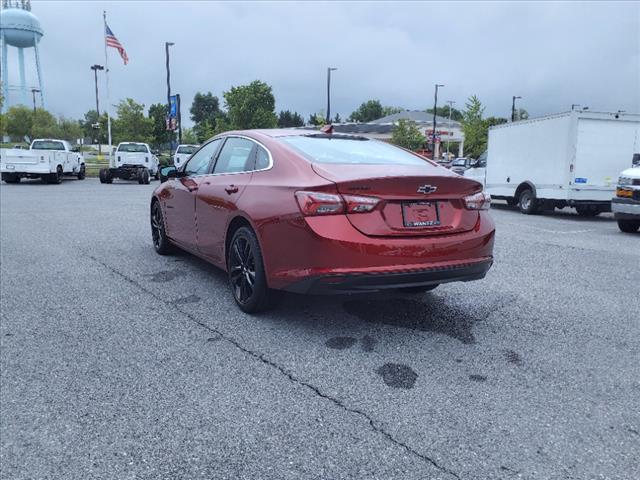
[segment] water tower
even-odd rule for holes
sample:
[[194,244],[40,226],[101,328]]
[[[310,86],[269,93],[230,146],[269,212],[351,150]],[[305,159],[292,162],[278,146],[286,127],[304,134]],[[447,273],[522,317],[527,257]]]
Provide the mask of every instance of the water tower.
[[[22,103],[26,105],[29,103],[28,96],[29,91],[33,92],[35,100],[35,93],[39,93],[41,105],[44,109],[44,93],[38,45],[43,35],[43,30],[37,17],[31,13],[30,0],[2,0],[2,9],[0,13],[0,40],[2,55],[1,63],[0,80],[2,84],[3,104],[3,110],[11,103]],[[38,88],[27,88],[25,72],[25,54],[24,49],[33,48],[35,55],[35,63],[38,81]],[[18,59],[19,85],[9,85],[10,79],[8,65],[8,47],[17,47]],[[20,95],[20,102],[10,102],[9,91],[17,91]]]

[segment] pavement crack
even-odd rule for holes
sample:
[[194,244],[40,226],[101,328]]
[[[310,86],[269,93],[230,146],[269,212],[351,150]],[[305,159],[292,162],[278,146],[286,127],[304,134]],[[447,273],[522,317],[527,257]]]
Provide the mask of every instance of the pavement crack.
[[442,472],[460,480],[461,478],[457,473],[441,465],[434,459],[420,452],[398,439],[382,427],[366,412],[347,405],[341,400],[323,392],[317,387],[301,379],[285,368],[262,354],[242,345],[239,341],[219,330],[198,320],[195,316],[183,310],[180,305],[162,298],[153,291],[148,289],[142,284],[91,254],[84,252],[87,257],[104,267],[119,277],[180,313],[194,323],[217,335],[223,340],[231,344],[239,350],[268,366],[275,369],[295,384],[304,387],[312,392],[317,396],[329,401],[346,412],[360,416],[367,421],[373,431],[381,435],[395,445],[405,450],[410,454],[422,461],[431,465]]

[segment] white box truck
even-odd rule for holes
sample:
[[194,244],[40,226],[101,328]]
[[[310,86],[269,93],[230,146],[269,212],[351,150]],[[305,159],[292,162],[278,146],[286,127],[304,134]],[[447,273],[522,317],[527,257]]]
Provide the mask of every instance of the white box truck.
[[521,212],[527,214],[557,208],[574,207],[580,215],[595,216],[602,212],[611,210],[611,199],[614,195],[619,172],[631,166],[633,155],[640,152],[640,115],[621,113],[606,113],[574,111],[490,127],[485,168],[480,161],[465,172],[465,176],[484,182],[486,191],[494,198],[507,200],[511,205],[518,205]]

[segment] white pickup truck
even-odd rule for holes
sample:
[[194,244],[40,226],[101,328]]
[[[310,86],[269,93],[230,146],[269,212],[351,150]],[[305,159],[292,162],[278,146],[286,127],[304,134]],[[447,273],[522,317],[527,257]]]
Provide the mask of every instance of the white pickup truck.
[[199,145],[183,144],[179,144],[174,155],[174,167],[178,168],[183,165],[186,161],[199,147]]
[[99,178],[101,183],[111,184],[114,178],[119,178],[125,180],[136,180],[141,184],[150,184],[150,177],[159,178],[159,162],[157,157],[152,152],[148,144],[137,142],[120,142],[115,152],[109,168],[104,168],[99,171]]
[[7,183],[19,183],[22,178],[40,178],[43,183],[61,183],[63,176],[74,176],[81,180],[85,178],[85,160],[78,150],[65,140],[53,139],[34,139],[28,150],[15,148],[7,149],[0,149],[0,169],[2,180]]
[[612,210],[621,232],[632,233],[640,230],[640,153],[635,153],[633,159],[632,167],[621,172],[617,185],[616,191],[616,195],[612,200]]

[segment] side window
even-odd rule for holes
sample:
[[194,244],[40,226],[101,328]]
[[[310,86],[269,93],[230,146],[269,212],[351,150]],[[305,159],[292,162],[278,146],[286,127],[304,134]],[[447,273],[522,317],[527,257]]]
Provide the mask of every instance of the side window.
[[253,170],[253,150],[255,143],[245,138],[233,137],[228,137],[218,157],[213,173],[233,173]]
[[265,149],[258,145],[256,148],[255,166],[254,169],[259,170],[265,169],[269,167],[270,161],[268,152]]
[[205,145],[189,159],[184,168],[185,173],[189,175],[200,175],[205,174],[208,172],[211,159],[217,150],[222,140],[223,139],[216,139]]

